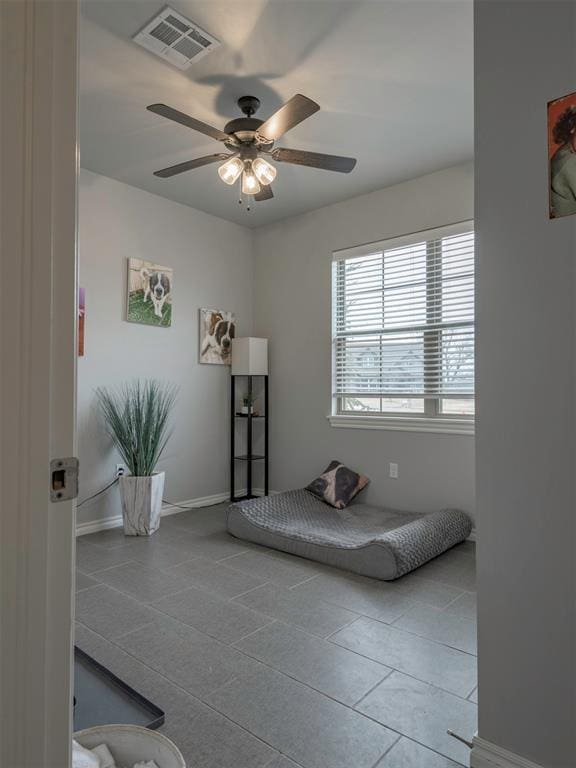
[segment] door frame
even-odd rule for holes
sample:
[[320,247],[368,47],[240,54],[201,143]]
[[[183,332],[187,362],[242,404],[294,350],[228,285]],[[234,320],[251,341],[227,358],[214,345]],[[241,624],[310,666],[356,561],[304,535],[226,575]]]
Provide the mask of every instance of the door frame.
[[0,119],[0,247],[3,290],[0,331],[0,429],[1,435],[0,488],[0,765],[13,768],[62,768],[70,764],[72,689],[75,501],[50,502],[50,459],[76,454],[76,363],[77,283],[76,219],[77,203],[77,82],[78,0],[0,0],[0,93],[4,107]]

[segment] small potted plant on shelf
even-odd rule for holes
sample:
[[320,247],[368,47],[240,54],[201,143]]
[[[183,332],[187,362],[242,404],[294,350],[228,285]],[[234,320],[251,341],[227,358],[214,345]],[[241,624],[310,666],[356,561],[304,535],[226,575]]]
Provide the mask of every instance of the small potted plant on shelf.
[[137,380],[113,391],[100,387],[96,393],[107,431],[131,474],[119,477],[124,529],[125,535],[148,536],[157,530],[160,524],[165,473],[154,471],[170,437],[169,417],[176,400],[177,389],[174,385],[161,383],[155,380]]
[[253,410],[254,405],[255,401],[255,397],[251,394],[245,394],[243,397],[243,405],[241,411],[242,414],[250,414]]

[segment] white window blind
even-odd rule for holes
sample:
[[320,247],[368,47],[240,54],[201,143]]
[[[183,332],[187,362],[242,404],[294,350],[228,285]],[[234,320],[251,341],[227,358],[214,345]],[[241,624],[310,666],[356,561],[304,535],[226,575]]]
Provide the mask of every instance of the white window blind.
[[472,222],[468,222],[334,254],[333,271],[333,395],[337,398],[422,398],[423,402],[451,398],[466,399],[474,396],[474,235]]

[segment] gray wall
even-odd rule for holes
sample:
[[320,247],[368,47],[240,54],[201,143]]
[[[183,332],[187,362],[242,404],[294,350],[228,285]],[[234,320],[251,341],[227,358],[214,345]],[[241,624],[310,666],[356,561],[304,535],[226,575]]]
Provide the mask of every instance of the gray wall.
[[[270,338],[271,406],[271,488],[278,490],[301,486],[318,474],[332,458],[338,458],[372,477],[366,498],[400,508],[428,511],[445,506],[456,506],[474,512],[474,437],[330,427],[326,418],[331,408],[331,255],[334,250],[473,218],[473,169],[466,164],[362,196],[263,228],[255,231],[256,280],[255,287],[255,333]],[[399,462],[399,480],[388,479],[389,461]]]
[[479,736],[548,768],[576,766],[574,694],[574,556],[574,298],[575,218],[549,221],[547,210],[546,102],[575,90],[574,2],[508,2],[476,1],[476,225],[479,257],[478,360],[477,485],[479,560]]
[[[84,498],[111,481],[118,460],[105,435],[94,407],[94,389],[101,385],[111,385],[138,377],[156,377],[179,384],[180,392],[175,418],[175,432],[159,468],[167,470],[166,499],[177,501],[223,492],[228,490],[228,366],[198,365],[198,308],[214,306],[236,311],[239,336],[252,332],[252,236],[247,229],[84,170],[80,177],[79,223],[80,283],[86,290],[86,355],[78,362],[78,429],[81,470],[80,499]],[[158,262],[174,268],[173,326],[165,329],[125,322],[126,260],[130,256]],[[121,514],[117,488],[78,510],[79,523]]]

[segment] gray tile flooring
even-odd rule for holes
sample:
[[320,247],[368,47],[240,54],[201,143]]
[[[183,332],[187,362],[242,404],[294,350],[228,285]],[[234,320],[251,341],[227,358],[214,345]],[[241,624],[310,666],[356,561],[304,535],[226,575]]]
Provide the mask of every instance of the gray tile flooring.
[[77,548],[77,644],[166,711],[165,733],[178,744],[191,768],[453,768],[468,764],[468,750],[445,733],[448,728],[470,739],[476,728],[475,548],[468,541],[395,583],[360,577],[234,539],[225,532],[225,504],[164,517],[160,529],[151,539],[127,538],[117,529],[80,537]]

